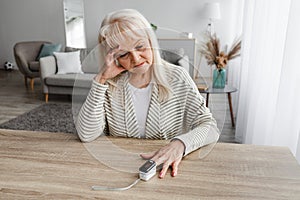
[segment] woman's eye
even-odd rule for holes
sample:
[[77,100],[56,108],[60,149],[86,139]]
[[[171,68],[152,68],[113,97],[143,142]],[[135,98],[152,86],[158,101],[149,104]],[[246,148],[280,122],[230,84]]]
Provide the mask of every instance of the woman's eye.
[[143,48],[145,46],[143,45],[139,45],[137,46],[136,47],[137,51],[138,50]]
[[128,54],[128,52],[124,53],[119,55],[120,58],[125,58]]

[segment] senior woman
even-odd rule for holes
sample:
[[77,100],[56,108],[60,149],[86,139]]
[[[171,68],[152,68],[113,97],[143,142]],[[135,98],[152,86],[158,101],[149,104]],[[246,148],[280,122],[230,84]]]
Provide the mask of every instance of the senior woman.
[[182,157],[203,146],[218,141],[219,133],[216,123],[209,110],[205,105],[205,101],[199,93],[195,84],[185,69],[171,64],[161,59],[156,36],[149,23],[138,11],[130,9],[123,9],[108,14],[102,22],[99,35],[99,43],[105,50],[105,60],[104,65],[93,81],[90,91],[85,102],[81,108],[76,123],[76,128],[80,139],[84,142],[89,142],[94,140],[102,134],[108,134],[113,136],[171,140],[168,144],[155,152],[141,155],[142,159],[153,159],[157,165],[163,164],[159,177],[163,178],[171,165],[172,169],[171,175],[176,176],[178,172],[178,167]]

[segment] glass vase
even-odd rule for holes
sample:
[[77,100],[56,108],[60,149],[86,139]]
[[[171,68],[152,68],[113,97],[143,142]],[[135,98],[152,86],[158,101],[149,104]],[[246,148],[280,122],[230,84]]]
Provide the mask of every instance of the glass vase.
[[225,87],[226,79],[226,70],[222,68],[220,69],[214,69],[213,74],[213,88],[223,88]]

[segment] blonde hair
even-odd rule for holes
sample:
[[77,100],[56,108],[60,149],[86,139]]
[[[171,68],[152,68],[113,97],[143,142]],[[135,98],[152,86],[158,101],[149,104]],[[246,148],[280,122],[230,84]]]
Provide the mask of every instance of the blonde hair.
[[[155,34],[150,24],[142,14],[137,11],[133,9],[123,9],[116,11],[112,12],[107,15],[102,22],[98,38],[99,44],[103,45],[107,49],[111,49],[116,47],[122,42],[126,42],[128,38],[145,37],[150,41],[151,48],[153,55],[153,64],[151,68],[152,79],[158,86],[159,97],[158,98],[161,103],[167,100],[171,97],[171,90],[167,78],[166,74],[167,66],[165,62],[162,62],[159,51],[159,47],[157,39]],[[112,81],[117,82],[119,75]]]

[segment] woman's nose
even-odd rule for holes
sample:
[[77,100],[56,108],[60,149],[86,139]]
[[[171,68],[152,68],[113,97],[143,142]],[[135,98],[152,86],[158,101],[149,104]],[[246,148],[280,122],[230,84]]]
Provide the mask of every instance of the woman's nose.
[[138,62],[140,57],[140,53],[139,52],[134,50],[135,51],[131,51],[131,58],[134,63],[137,63]]

